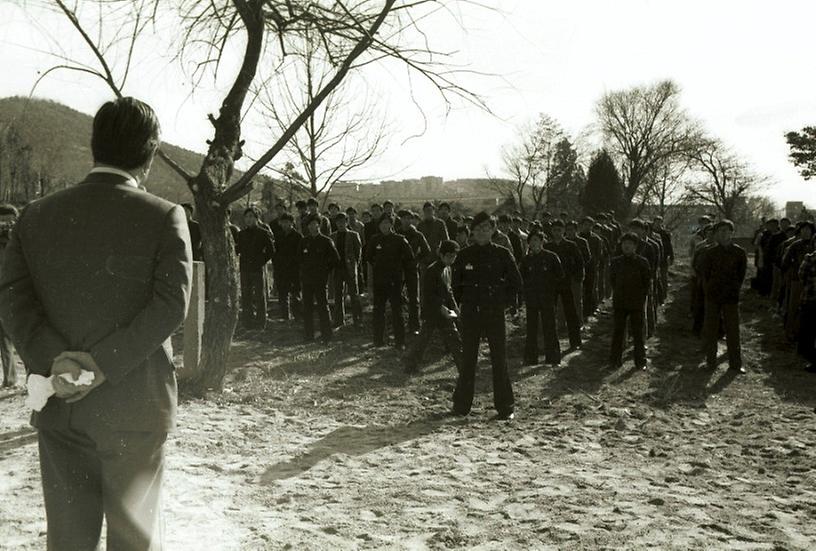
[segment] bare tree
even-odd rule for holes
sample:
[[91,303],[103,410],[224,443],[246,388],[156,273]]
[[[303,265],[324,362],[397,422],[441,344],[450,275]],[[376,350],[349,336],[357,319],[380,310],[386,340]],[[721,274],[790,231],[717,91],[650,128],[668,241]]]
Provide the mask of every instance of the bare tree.
[[[311,0],[178,0],[168,3],[157,0],[102,0],[80,4],[84,11],[91,4],[99,10],[88,19],[61,0],[52,0],[87,45],[93,61],[81,64],[58,53],[64,61],[47,72],[60,68],[80,71],[101,78],[116,96],[121,96],[140,38],[170,17],[174,22],[172,42],[180,61],[194,61],[195,84],[201,86],[207,74],[217,79],[226,69],[222,62],[226,53],[241,48],[240,62],[217,114],[208,116],[213,130],[202,165],[193,171],[180,166],[161,152],[162,157],[186,182],[195,200],[201,230],[209,293],[206,309],[201,365],[189,388],[195,395],[223,388],[227,359],[238,316],[238,282],[235,255],[228,226],[227,210],[230,204],[248,194],[259,172],[272,162],[333,91],[353,72],[381,60],[398,60],[437,89],[447,103],[457,97],[484,107],[483,100],[455,82],[462,70],[450,66],[450,53],[433,50],[421,28],[424,20],[457,2],[418,0],[366,0],[322,2]],[[233,178],[235,163],[243,157],[242,120],[252,103],[247,100],[262,67],[275,74],[306,34],[316,36],[322,56],[331,65],[333,72],[278,137],[240,176]],[[114,77],[115,61],[105,54],[117,54],[124,67]],[[96,33],[86,30],[96,26]]]
[[679,89],[673,81],[663,81],[651,86],[637,87],[605,94],[598,103],[596,110],[600,130],[608,145],[607,149],[612,153],[620,165],[625,185],[625,206],[630,208],[639,192],[643,195],[643,186],[655,182],[657,170],[671,159],[682,156],[693,143],[697,132],[696,127],[679,104]]
[[740,206],[752,195],[761,189],[768,181],[763,177],[759,176],[717,139],[709,139],[689,153],[689,158],[700,175],[696,182],[689,183],[686,187],[686,197],[692,201],[697,201],[713,206],[725,218],[734,219]]
[[[361,98],[346,80],[338,86],[306,120],[299,131],[294,134],[285,149],[298,163],[304,175],[306,187],[310,196],[316,198],[320,196],[326,201],[334,184],[346,178],[349,174],[374,160],[386,145],[387,127],[384,119],[368,96]],[[315,99],[315,95],[332,75],[332,66],[319,57],[320,45],[315,34],[306,34],[297,54],[293,55],[286,78],[263,81],[259,99],[265,122],[274,135],[285,131],[296,117]]]

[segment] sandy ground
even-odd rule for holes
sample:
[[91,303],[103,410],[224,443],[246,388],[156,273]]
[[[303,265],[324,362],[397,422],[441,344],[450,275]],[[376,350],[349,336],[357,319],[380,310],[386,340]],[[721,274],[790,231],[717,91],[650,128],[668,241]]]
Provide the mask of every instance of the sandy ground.
[[[689,334],[684,277],[673,273],[673,291],[656,338],[648,342],[651,365],[647,371],[635,370],[630,360],[618,371],[604,371],[612,320],[605,313],[590,325],[584,350],[568,357],[560,369],[520,367],[523,339],[518,329],[512,334],[509,363],[517,397],[517,420],[509,424],[489,420],[493,414],[488,362],[483,356],[473,415],[463,420],[445,419],[455,372],[439,348],[431,350],[429,363],[420,376],[405,378],[395,352],[370,347],[368,337],[346,327],[329,347],[298,344],[299,324],[276,322],[265,334],[247,333],[235,345],[226,393],[203,400],[186,400],[180,405],[179,428],[169,442],[165,498],[168,550],[343,549],[816,549],[816,376],[805,373],[764,302],[748,293],[742,307],[746,375],[734,377],[722,365],[715,373],[700,368],[699,342]],[[35,435],[28,427],[21,394],[0,394],[0,549],[44,549],[44,526]]]

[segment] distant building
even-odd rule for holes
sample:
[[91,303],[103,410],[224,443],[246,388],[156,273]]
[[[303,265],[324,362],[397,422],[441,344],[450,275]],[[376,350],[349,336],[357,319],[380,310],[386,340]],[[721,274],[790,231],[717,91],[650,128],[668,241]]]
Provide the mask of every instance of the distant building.
[[804,202],[800,201],[788,201],[785,205],[785,216],[794,222],[807,219],[812,210],[806,206]]

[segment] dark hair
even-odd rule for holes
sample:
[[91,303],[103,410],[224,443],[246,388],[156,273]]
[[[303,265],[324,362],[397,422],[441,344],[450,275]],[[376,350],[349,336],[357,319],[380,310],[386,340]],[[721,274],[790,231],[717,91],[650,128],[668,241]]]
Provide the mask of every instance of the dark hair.
[[528,244],[533,238],[537,238],[541,240],[542,241],[544,241],[544,234],[536,229],[535,229],[528,234],[527,239]]
[[245,209],[243,213],[244,216],[251,213],[252,214],[258,219],[260,219],[261,215],[259,209],[256,207],[252,206]]
[[341,212],[339,212],[339,213],[335,215],[334,220],[336,221],[341,219],[343,220],[347,220],[347,216],[345,213]]
[[565,227],[570,228],[577,228],[578,225],[576,221],[572,220],[570,220],[566,222]]
[[444,240],[439,244],[438,252],[440,256],[447,254],[453,253],[457,253],[460,249],[459,245],[456,241],[450,240]]
[[380,224],[384,221],[389,221],[392,226],[395,222],[395,220],[393,214],[384,213],[379,217],[378,222],[378,224]]
[[782,217],[784,218],[781,218],[780,223],[782,222],[786,222],[790,223],[792,221],[788,218],[786,217]]
[[352,214],[356,215],[357,214],[357,210],[353,207],[348,207],[346,210],[346,214]]
[[640,237],[636,234],[632,232],[626,232],[621,236],[619,240],[621,244],[625,241],[630,241],[637,245],[640,241]]
[[282,214],[278,217],[279,222],[280,221],[285,221],[294,222],[294,218],[293,217],[290,213],[286,212]]
[[105,103],[97,112],[93,120],[91,147],[94,162],[105,164],[127,170],[144,166],[152,160],[160,144],[159,136],[160,130],[158,118],[150,106],[132,97],[124,97]]
[[382,203],[383,207],[385,207],[385,205],[389,205],[393,207],[394,205],[393,201],[387,200]]
[[306,202],[302,200],[298,200],[295,204],[295,207],[299,209],[307,207],[306,206]]
[[727,219],[723,219],[718,222],[713,226],[713,230],[716,231],[720,228],[723,227],[727,227],[733,232],[735,228],[734,224],[731,220]]
[[327,209],[331,209],[333,207],[338,209],[339,210],[340,210],[340,206],[338,204],[333,202],[334,203],[330,203],[327,207]]
[[457,236],[459,233],[463,233],[468,236],[470,235],[470,228],[465,225],[461,225],[457,227],[457,232],[456,230]]
[[17,208],[10,204],[0,204],[0,215],[10,215],[19,216],[19,212]]
[[306,201],[306,205],[308,206],[315,205],[313,206],[318,206],[319,203],[318,202],[315,198],[310,198]]
[[362,212],[361,217],[369,216],[369,217],[373,216],[370,214],[372,213],[367,210],[366,210]]
[[449,210],[450,210],[450,206],[448,202],[441,202],[438,206],[439,209],[445,208]]
[[779,224],[779,220],[774,218],[771,218],[765,221],[766,224],[774,224],[778,225]]
[[470,225],[472,231],[474,229],[478,226],[486,222],[489,222],[491,228],[495,228],[495,222],[494,218],[485,211],[481,211],[475,215]]
[[816,234],[816,225],[814,225],[814,223],[808,221],[804,221],[799,223],[799,225],[798,232],[802,232],[800,231],[805,228],[809,228],[810,229],[812,234]]
[[401,218],[410,216],[414,216],[413,215],[410,210],[404,209],[402,209],[397,212],[397,216]]
[[195,212],[194,211],[194,207],[192,203],[186,202],[185,203],[181,203],[182,208],[187,211],[191,213]]
[[381,209],[382,207],[381,205],[377,203],[373,203],[370,207],[370,209]]
[[636,219],[631,220],[628,227],[633,228],[646,229],[646,226],[642,220],[636,218]]
[[432,202],[428,201],[426,201],[423,205],[423,210],[430,209],[434,210],[435,208]]
[[559,219],[555,219],[550,223],[550,227],[565,227],[565,225],[563,221]]

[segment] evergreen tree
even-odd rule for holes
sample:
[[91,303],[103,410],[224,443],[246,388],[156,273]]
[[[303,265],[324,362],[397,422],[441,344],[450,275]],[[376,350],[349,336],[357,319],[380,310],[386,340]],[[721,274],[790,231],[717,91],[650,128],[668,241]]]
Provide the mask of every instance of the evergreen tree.
[[565,210],[571,212],[577,212],[580,202],[581,195],[586,182],[583,170],[578,163],[578,155],[568,138],[563,138],[556,144],[549,176],[547,204],[548,210]]
[[586,184],[580,198],[580,202],[585,214],[592,214],[603,211],[620,209],[624,201],[624,187],[619,173],[606,149],[602,149],[591,161],[586,178]]

